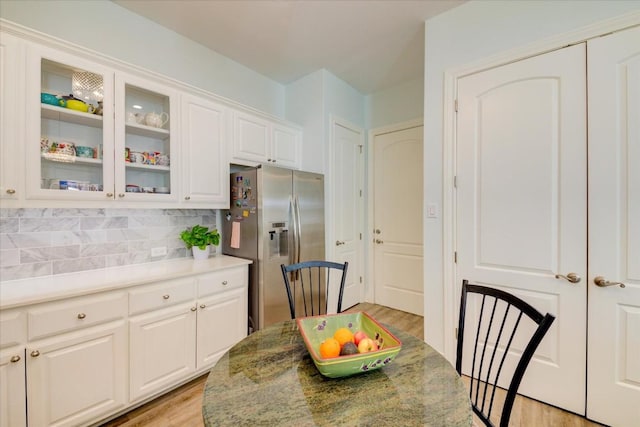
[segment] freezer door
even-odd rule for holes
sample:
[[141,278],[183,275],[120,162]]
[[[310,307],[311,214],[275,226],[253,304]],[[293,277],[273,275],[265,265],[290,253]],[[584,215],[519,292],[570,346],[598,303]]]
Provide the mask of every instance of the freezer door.
[[297,171],[293,171],[293,193],[294,201],[297,205],[296,211],[299,213],[297,235],[300,241],[295,243],[297,256],[296,262],[312,260],[326,260],[325,250],[324,185],[324,179],[323,175],[312,173]]

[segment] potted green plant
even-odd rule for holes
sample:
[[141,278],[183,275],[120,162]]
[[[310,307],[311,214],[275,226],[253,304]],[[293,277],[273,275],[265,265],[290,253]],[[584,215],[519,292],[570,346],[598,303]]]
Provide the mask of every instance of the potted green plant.
[[210,251],[210,245],[219,245],[220,241],[220,235],[216,229],[211,230],[207,227],[199,225],[195,225],[181,232],[180,237],[188,249],[192,249],[194,259],[205,259],[209,257]]

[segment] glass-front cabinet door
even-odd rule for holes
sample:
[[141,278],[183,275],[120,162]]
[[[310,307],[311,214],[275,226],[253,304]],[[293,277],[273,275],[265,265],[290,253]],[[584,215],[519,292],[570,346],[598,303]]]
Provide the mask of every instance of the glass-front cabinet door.
[[26,135],[27,199],[85,200],[114,199],[113,164],[113,71],[100,65],[66,53],[29,44],[27,60],[26,95]]
[[178,154],[175,146],[177,95],[169,88],[138,77],[125,74],[116,74],[115,118],[116,135],[115,144],[115,186],[117,199],[148,201],[177,201],[176,168],[173,166],[178,164]]

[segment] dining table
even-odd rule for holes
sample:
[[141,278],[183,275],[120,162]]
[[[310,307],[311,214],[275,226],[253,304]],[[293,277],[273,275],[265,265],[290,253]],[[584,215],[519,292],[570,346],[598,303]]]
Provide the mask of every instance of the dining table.
[[472,412],[468,393],[463,382],[452,365],[437,351],[423,341],[390,325],[382,324],[402,343],[402,348],[392,362],[378,369],[346,377],[330,378],[321,375],[308,352],[294,319],[274,324],[252,333],[229,349],[209,372],[203,393],[202,412],[205,426],[445,426],[471,426]]

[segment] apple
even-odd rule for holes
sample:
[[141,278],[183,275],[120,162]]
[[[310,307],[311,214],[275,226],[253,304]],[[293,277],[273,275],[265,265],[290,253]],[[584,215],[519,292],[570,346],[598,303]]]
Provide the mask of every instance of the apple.
[[365,353],[369,352],[376,351],[378,350],[378,346],[376,342],[373,340],[369,338],[363,338],[358,345],[358,351],[361,353]]
[[363,338],[368,338],[367,334],[363,331],[359,330],[354,333],[354,341],[357,346]]

